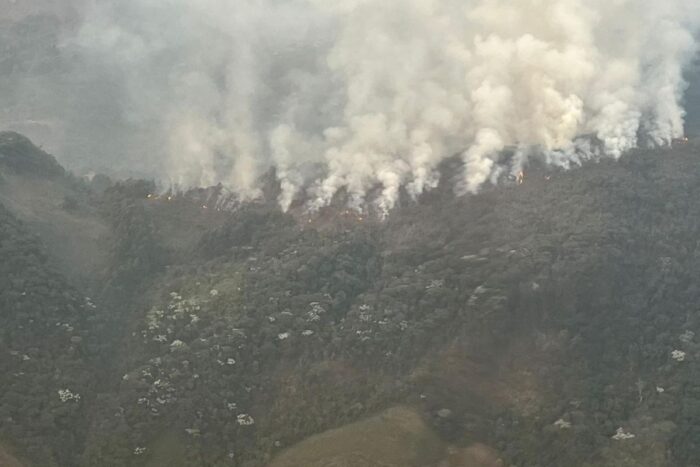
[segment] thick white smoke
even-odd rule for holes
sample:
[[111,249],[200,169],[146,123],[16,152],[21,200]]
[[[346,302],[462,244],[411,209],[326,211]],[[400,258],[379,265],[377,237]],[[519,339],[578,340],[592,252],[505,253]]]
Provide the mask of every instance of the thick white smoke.
[[283,187],[279,203],[286,209],[303,188],[315,208],[329,203],[338,190],[346,190],[354,205],[362,205],[369,190],[380,190],[376,201],[382,210],[392,209],[403,186],[414,197],[436,186],[438,163],[460,151],[464,160],[463,190],[474,192],[501,172],[498,155],[507,147],[519,148],[509,170],[518,170],[528,156],[537,155],[564,167],[592,157],[616,157],[639,145],[664,145],[683,134],[683,69],[694,56],[696,46],[693,35],[700,20],[700,6],[693,0],[334,0],[123,0],[99,3],[90,10],[76,42],[90,59],[98,59],[126,84],[126,115],[152,128],[168,152],[161,162],[163,179],[182,186],[224,184],[245,197],[256,196],[259,176],[273,166]]

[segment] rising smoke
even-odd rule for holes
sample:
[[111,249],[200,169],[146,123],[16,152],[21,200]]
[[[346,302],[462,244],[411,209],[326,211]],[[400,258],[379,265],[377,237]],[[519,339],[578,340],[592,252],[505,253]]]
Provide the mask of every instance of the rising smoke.
[[[115,0],[96,3],[86,13],[84,24],[71,44],[90,64],[97,64],[125,88],[123,110],[128,120],[148,130],[166,151],[155,154],[162,178],[178,186],[225,184],[243,197],[257,196],[259,176],[274,167],[281,184],[280,204],[285,210],[303,189],[313,208],[327,204],[339,190],[346,190],[355,206],[365,204],[368,191],[379,189],[381,194],[372,200],[384,211],[393,208],[402,187],[414,197],[438,184],[437,166],[445,159],[459,152],[464,161],[461,189],[473,193],[505,171],[517,171],[532,156],[566,167],[588,158],[615,157],[639,145],[662,146],[683,135],[683,70],[696,53],[693,35],[700,21],[700,6],[696,0],[203,0]],[[499,162],[499,155],[508,147],[518,148],[507,166]]]

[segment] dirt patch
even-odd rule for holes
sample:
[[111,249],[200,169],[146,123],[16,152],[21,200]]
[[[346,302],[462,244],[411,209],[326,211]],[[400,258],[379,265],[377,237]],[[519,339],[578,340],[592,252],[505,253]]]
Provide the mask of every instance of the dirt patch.
[[17,459],[6,451],[1,445],[0,448],[0,467],[28,467],[22,463]]
[[388,410],[374,417],[314,436],[285,451],[272,462],[269,467],[425,467],[438,464],[445,457],[445,446],[414,410],[403,407],[396,407]]
[[480,443],[476,443],[468,448],[461,449],[449,447],[447,458],[441,463],[439,467],[503,467],[504,464],[495,451],[487,446]]
[[495,451],[484,444],[476,443],[466,448],[460,448],[449,446],[440,439],[415,410],[405,407],[396,407],[387,410],[371,418],[313,436],[281,453],[268,467],[466,467],[502,467],[503,463]]

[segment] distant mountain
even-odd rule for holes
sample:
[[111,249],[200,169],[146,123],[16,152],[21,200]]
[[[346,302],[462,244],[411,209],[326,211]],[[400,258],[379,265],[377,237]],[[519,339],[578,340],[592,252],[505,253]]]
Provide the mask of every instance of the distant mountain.
[[65,171],[58,163],[55,158],[36,147],[29,139],[15,132],[0,132],[0,164],[18,173],[30,173],[35,175],[54,176],[61,176],[65,175]]
[[81,13],[90,0],[0,0],[0,20],[7,20],[16,21],[21,20],[33,15],[49,15],[54,16],[67,24],[74,22],[79,18]]
[[687,112],[686,123],[686,130],[689,135],[696,137],[700,135],[700,62],[696,62],[694,66],[687,72],[687,78],[689,82],[689,86],[685,98],[685,107]]

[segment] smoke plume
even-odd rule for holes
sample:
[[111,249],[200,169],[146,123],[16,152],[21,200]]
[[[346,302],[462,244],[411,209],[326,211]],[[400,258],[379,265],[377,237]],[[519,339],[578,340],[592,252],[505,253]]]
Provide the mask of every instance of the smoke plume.
[[[312,207],[324,206],[342,189],[357,207],[364,204],[371,189],[380,191],[372,200],[385,212],[394,206],[402,188],[415,197],[437,185],[439,162],[458,153],[464,159],[461,190],[474,193],[506,171],[517,171],[533,156],[566,168],[589,158],[618,157],[635,146],[662,146],[683,135],[683,70],[695,54],[694,30],[700,22],[700,4],[693,0],[326,0],[123,0],[97,2],[85,12],[83,25],[68,47],[120,85],[123,117],[166,149],[148,154],[163,180],[181,187],[223,184],[244,198],[257,196],[259,176],[274,167],[282,188],[279,204],[286,209],[303,190]],[[504,149],[516,147],[515,156],[505,164],[499,158]]]

